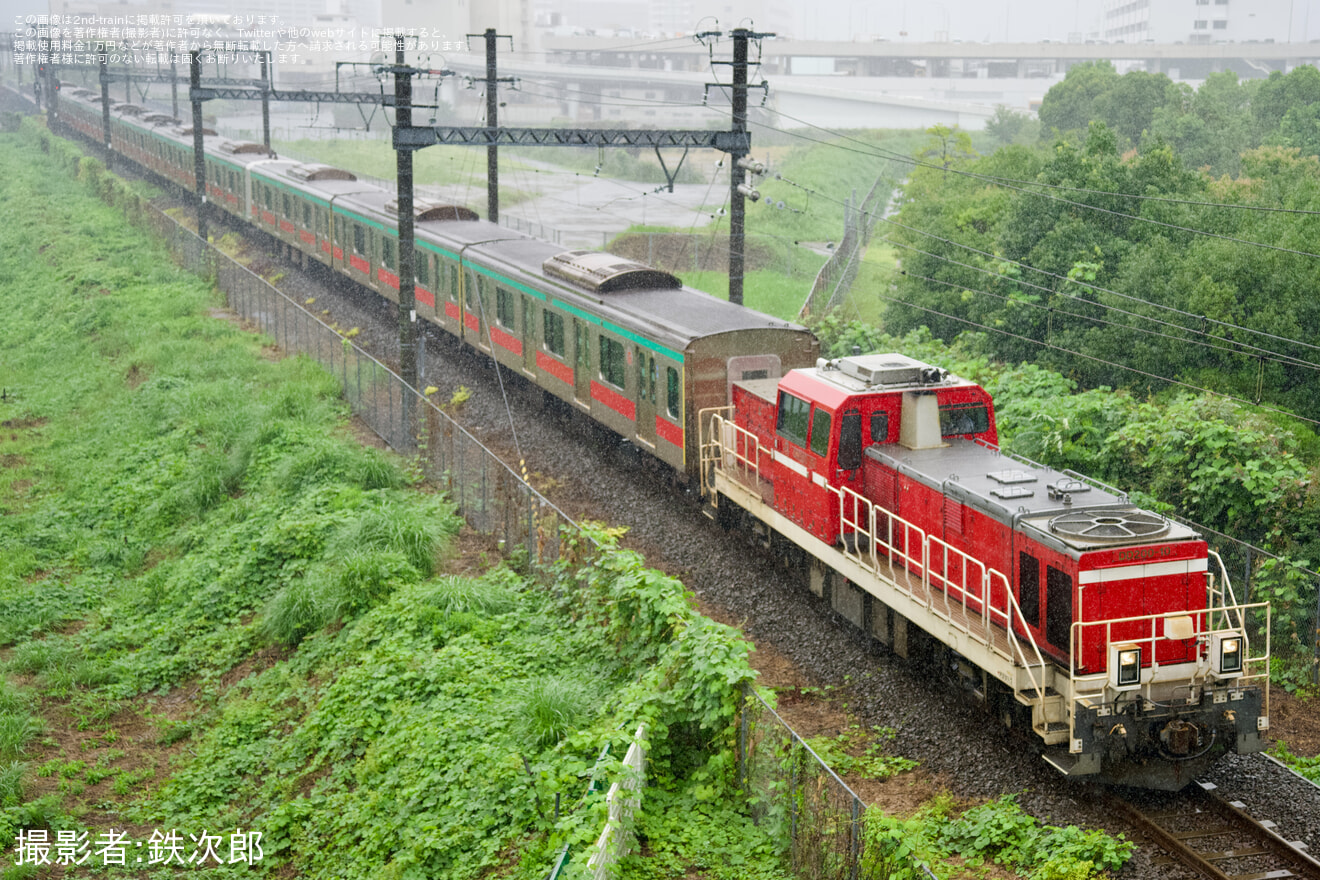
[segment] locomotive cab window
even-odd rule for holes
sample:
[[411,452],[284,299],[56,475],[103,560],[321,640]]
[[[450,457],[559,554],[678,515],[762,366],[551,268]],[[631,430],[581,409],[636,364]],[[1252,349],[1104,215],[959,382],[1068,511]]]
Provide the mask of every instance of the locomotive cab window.
[[805,446],[807,438],[810,403],[785,392],[780,392],[776,430],[781,437],[799,446]]
[[889,442],[889,412],[881,410],[871,413],[870,420],[870,435],[872,444],[881,444]]
[[943,405],[939,409],[941,435],[945,437],[979,433],[989,431],[989,417],[985,405],[980,403]]
[[831,413],[817,406],[812,416],[810,444],[811,451],[815,454],[823,457],[828,454],[832,419]]

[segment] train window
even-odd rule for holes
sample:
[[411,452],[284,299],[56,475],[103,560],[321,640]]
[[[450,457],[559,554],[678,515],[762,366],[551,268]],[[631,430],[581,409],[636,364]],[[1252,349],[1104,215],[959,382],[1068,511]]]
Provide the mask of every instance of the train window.
[[589,331],[587,325],[581,321],[575,321],[575,350],[577,367],[589,370],[590,364],[589,341]]
[[1025,552],[1019,552],[1019,606],[1023,617],[1028,625],[1039,628],[1040,572],[1040,565],[1035,556]]
[[392,271],[396,268],[395,240],[386,235],[382,235],[382,251],[381,262],[383,267]]
[[1072,619],[1073,586],[1071,577],[1065,572],[1052,566],[1047,566],[1046,585],[1046,638],[1049,643],[1066,650],[1070,648],[1070,634]]
[[871,443],[876,444],[888,443],[889,434],[889,413],[886,411],[876,411],[871,414],[870,421],[870,429]]
[[466,282],[464,286],[465,292],[466,309],[470,312],[479,312],[480,308],[478,300],[479,290],[476,276],[473,272],[469,271],[466,276]]
[[302,210],[303,220],[302,224],[304,228],[309,230],[313,228],[312,212],[312,208],[310,204],[306,202],[302,202]]
[[980,433],[989,430],[989,417],[985,405],[980,403],[958,404],[939,407],[941,433],[943,437]]
[[417,284],[430,289],[430,264],[429,266],[430,255],[419,250],[414,250],[414,277]]
[[289,193],[282,193],[282,212],[284,217],[290,219],[294,219],[294,212],[292,206],[292,199]]
[[564,357],[565,351],[564,320],[562,316],[553,312],[547,308],[543,312],[543,323],[544,345],[547,350],[560,357]]
[[862,419],[859,411],[853,408],[841,415],[840,433],[838,457],[838,467],[845,470],[854,470],[862,466]]
[[502,288],[496,288],[496,306],[497,320],[500,325],[513,329],[516,325],[515,310],[516,306],[513,294],[509,290]]
[[637,361],[637,384],[639,400],[643,400],[655,403],[656,368],[654,356],[647,352],[639,351]]
[[780,392],[776,429],[779,435],[799,446],[805,446],[807,437],[810,403],[787,393]]
[[360,255],[365,255],[367,250],[366,237],[364,228],[360,225],[354,224],[353,229],[353,243],[354,251]]
[[599,338],[600,360],[600,375],[607,382],[621,389],[626,387],[625,349],[622,343],[601,333]]
[[828,455],[832,420],[831,413],[818,407],[812,417],[811,439],[810,446],[812,452],[820,456]]

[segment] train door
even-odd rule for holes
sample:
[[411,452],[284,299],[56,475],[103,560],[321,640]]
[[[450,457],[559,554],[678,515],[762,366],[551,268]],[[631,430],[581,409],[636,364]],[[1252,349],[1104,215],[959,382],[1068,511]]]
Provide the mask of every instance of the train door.
[[463,323],[462,336],[472,344],[479,348],[485,349],[481,317],[482,312],[481,301],[481,293],[478,281],[478,277],[472,268],[466,267],[463,271]]
[[536,340],[537,310],[533,299],[525,294],[522,298],[523,303],[522,314],[522,342],[523,364],[524,371],[531,376],[536,376],[536,353],[538,349]]
[[637,378],[636,434],[639,439],[653,448],[656,442],[656,399],[657,369],[654,353],[638,346],[635,359]]
[[581,319],[574,318],[574,331],[575,397],[577,402],[589,408],[591,399],[590,387],[592,378],[590,336],[589,325]]

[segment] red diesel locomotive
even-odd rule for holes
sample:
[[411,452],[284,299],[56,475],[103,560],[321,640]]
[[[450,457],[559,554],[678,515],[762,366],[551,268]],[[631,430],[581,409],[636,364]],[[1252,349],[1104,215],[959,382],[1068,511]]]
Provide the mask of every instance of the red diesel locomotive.
[[1045,759],[1067,775],[1156,788],[1178,789],[1226,751],[1259,751],[1268,725],[1268,644],[1252,646],[1245,625],[1249,608],[1268,615],[1267,605],[1237,605],[1219,559],[1193,530],[1135,506],[1122,493],[1080,476],[1009,456],[999,449],[992,399],[981,386],[900,355],[850,356],[787,373],[783,378],[734,382],[729,406],[702,414],[703,490],[727,525],[744,518],[809,570],[812,589],[848,619],[905,656],[924,655],[955,668],[1007,723],[1030,729],[1041,742]]

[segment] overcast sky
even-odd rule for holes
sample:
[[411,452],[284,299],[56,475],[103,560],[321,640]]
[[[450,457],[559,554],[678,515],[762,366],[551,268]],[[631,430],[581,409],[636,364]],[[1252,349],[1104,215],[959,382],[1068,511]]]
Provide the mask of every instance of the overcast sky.
[[[1007,41],[1067,40],[1070,33],[1095,29],[1101,4],[1100,0],[793,0],[800,10],[798,36],[809,39],[855,39],[869,37],[915,40],[936,39],[942,31],[949,40],[1002,42]],[[1320,0],[1293,0],[1293,40],[1300,42],[1320,38]],[[1251,0],[1235,0],[1248,5]]]
[[[944,39],[970,41],[1013,41],[1067,40],[1070,33],[1087,31],[1095,26],[1102,0],[791,0],[800,9],[796,36],[808,39],[862,39],[875,38],[917,40]],[[1320,0],[1291,0],[1293,15],[1292,39],[1299,42],[1320,38]],[[0,0],[0,31],[11,30],[16,16],[48,7],[44,0]],[[1252,0],[1233,0],[1249,4]]]

